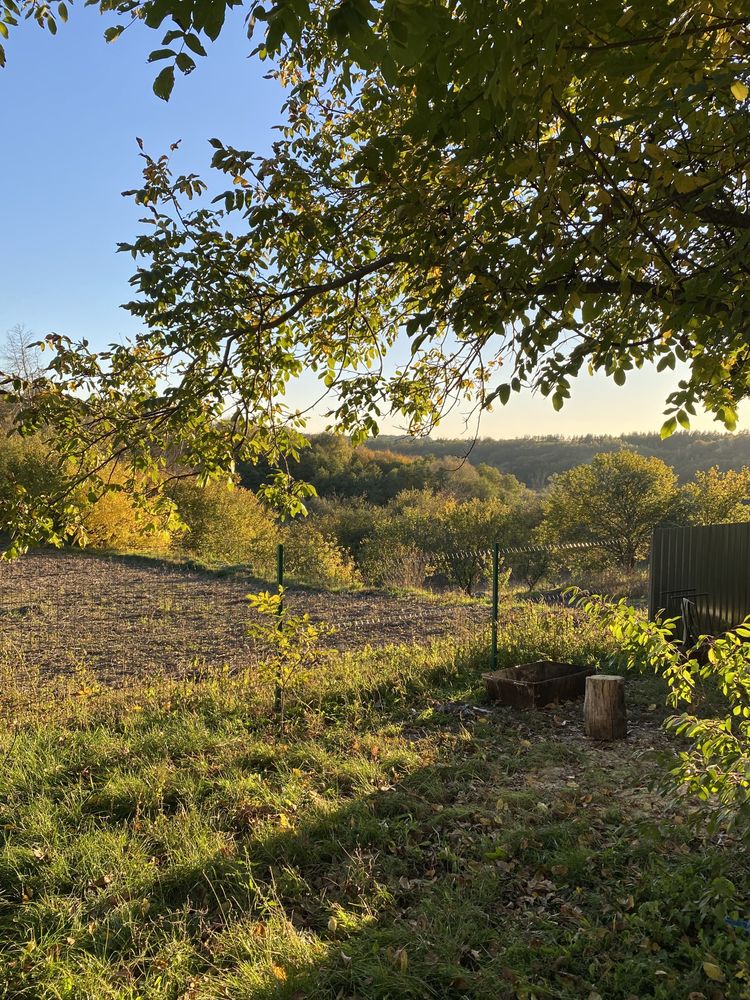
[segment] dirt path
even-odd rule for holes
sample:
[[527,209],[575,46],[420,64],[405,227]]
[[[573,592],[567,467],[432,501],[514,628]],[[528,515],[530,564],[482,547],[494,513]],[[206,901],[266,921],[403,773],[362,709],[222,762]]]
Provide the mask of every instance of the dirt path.
[[[124,675],[142,675],[156,668],[180,672],[197,664],[238,666],[253,659],[256,652],[245,634],[250,612],[244,595],[269,586],[250,577],[220,575],[134,557],[104,557],[70,552],[42,551],[31,553],[15,563],[0,565],[0,648],[30,668],[46,673],[72,670],[80,663],[110,680]],[[481,605],[455,605],[411,597],[398,598],[375,591],[336,593],[290,588],[287,597],[293,608],[334,624],[338,630],[331,643],[342,650],[404,642],[419,642],[488,622],[489,608]]]

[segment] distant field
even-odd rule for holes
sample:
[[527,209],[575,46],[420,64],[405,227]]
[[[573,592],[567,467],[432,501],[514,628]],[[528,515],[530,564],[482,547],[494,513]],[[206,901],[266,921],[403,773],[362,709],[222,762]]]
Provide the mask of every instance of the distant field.
[[[87,553],[38,551],[10,564],[0,564],[0,635],[3,649],[28,667],[47,673],[70,671],[80,665],[93,669],[102,679],[117,681],[118,677],[142,676],[155,669],[180,673],[200,667],[241,666],[257,654],[246,634],[250,612],[244,595],[270,585],[241,574],[226,576],[135,557],[101,557]],[[395,597],[375,591],[334,593],[290,588],[288,598],[294,608],[338,627],[331,644],[342,650],[428,640],[488,622],[488,607],[433,601],[425,598]]]

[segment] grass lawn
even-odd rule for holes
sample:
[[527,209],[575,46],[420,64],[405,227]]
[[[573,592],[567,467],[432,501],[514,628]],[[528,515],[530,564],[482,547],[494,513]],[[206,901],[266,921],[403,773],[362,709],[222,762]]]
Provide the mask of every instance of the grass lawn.
[[[5,700],[6,728],[0,748],[0,997],[142,1000],[397,998],[572,998],[585,1000],[750,998],[750,936],[725,924],[725,916],[750,916],[750,865],[737,842],[707,835],[690,823],[689,805],[669,803],[652,788],[667,741],[660,730],[661,696],[653,679],[628,678],[632,733],[628,742],[605,748],[589,745],[580,734],[581,705],[524,714],[495,708],[489,716],[459,708],[481,702],[482,644],[441,641],[428,648],[396,647],[338,656],[330,670],[301,689],[283,734],[268,719],[269,692],[262,685],[225,675],[193,682],[158,681],[116,693],[69,681],[68,691],[37,692],[33,705],[18,691]],[[538,635],[522,624],[501,631],[501,663],[529,657],[545,642],[550,653],[592,657],[603,640],[571,625],[566,612],[538,611]]]

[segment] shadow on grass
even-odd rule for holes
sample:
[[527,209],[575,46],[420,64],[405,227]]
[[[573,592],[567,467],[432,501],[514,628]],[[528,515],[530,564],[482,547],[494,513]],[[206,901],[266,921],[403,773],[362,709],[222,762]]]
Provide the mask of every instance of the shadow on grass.
[[[488,722],[433,711],[437,699],[479,698],[481,661],[467,648],[450,665],[356,689],[356,707],[343,696],[322,698],[317,739],[299,718],[284,737],[272,740],[247,718],[233,735],[242,752],[226,763],[208,710],[198,737],[180,739],[176,723],[145,719],[130,737],[135,763],[124,770],[112,746],[95,778],[99,793],[74,812],[71,791],[82,778],[78,768],[44,788],[80,864],[50,860],[31,843],[11,849],[0,872],[0,952],[10,959],[0,975],[0,996],[38,998],[241,1000],[484,998],[672,998],[702,992],[713,1000],[737,995],[707,984],[703,966],[709,953],[729,982],[739,968],[747,943],[726,928],[709,888],[718,878],[749,885],[740,859],[698,839],[672,815],[665,831],[658,827],[666,806],[647,789],[643,762],[630,744],[599,750],[569,736],[573,714],[495,712]],[[10,805],[3,802],[6,843],[15,835]],[[255,782],[247,799],[233,793],[243,781]],[[59,835],[42,815],[52,845]],[[160,741],[148,741],[155,725],[162,725]],[[116,772],[122,784],[108,786]]]
[[652,816],[626,819],[603,775],[591,773],[587,790],[526,785],[529,774],[580,772],[586,762],[580,749],[543,743],[516,757],[509,741],[464,738],[461,747],[399,781],[326,811],[324,805],[289,828],[246,839],[242,860],[214,860],[162,885],[161,907],[201,912],[212,899],[226,922],[216,935],[212,960],[225,993],[213,992],[208,978],[205,995],[273,999],[353,997],[382,1000],[390,998],[588,997],[592,992],[609,998],[669,998],[706,986],[702,965],[706,950],[721,956],[721,964],[741,957],[742,941],[731,943],[719,920],[696,905],[696,885],[707,885],[727,862],[720,854],[690,853],[690,837],[659,830]]

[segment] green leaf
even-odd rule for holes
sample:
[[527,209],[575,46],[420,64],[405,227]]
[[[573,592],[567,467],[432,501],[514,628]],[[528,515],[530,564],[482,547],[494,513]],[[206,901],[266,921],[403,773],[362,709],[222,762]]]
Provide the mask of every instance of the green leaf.
[[158,49],[151,52],[148,57],[148,62],[153,62],[169,58],[174,58],[176,54],[175,50],[168,48],[161,48],[163,49]]
[[185,43],[193,52],[201,56],[206,56],[207,53],[198,36],[193,33],[185,34]]
[[269,22],[269,26],[266,33],[265,48],[269,54],[274,54],[280,48],[285,32],[283,22],[278,16]]
[[725,981],[726,977],[721,968],[713,961],[707,960],[703,962],[703,969],[707,977],[713,981],[720,982]]
[[203,13],[203,20],[202,27],[208,37],[213,41],[217,39],[223,27],[226,13],[226,4],[220,0],[216,0],[216,2],[205,2],[201,5]]
[[677,427],[677,419],[673,417],[664,422],[661,428],[660,433],[661,438],[665,439],[671,436],[675,431]]
[[161,71],[156,78],[153,85],[153,91],[161,100],[168,101],[174,86],[175,74],[174,66],[168,66]]
[[196,65],[194,61],[190,56],[183,52],[176,55],[176,64],[182,73],[186,75],[193,71]]
[[589,323],[595,320],[602,310],[602,302],[600,298],[592,296],[587,296],[584,300],[582,306],[582,318],[585,323]]
[[104,38],[107,43],[112,43],[121,35],[124,30],[124,25],[119,25],[108,27],[104,32]]

